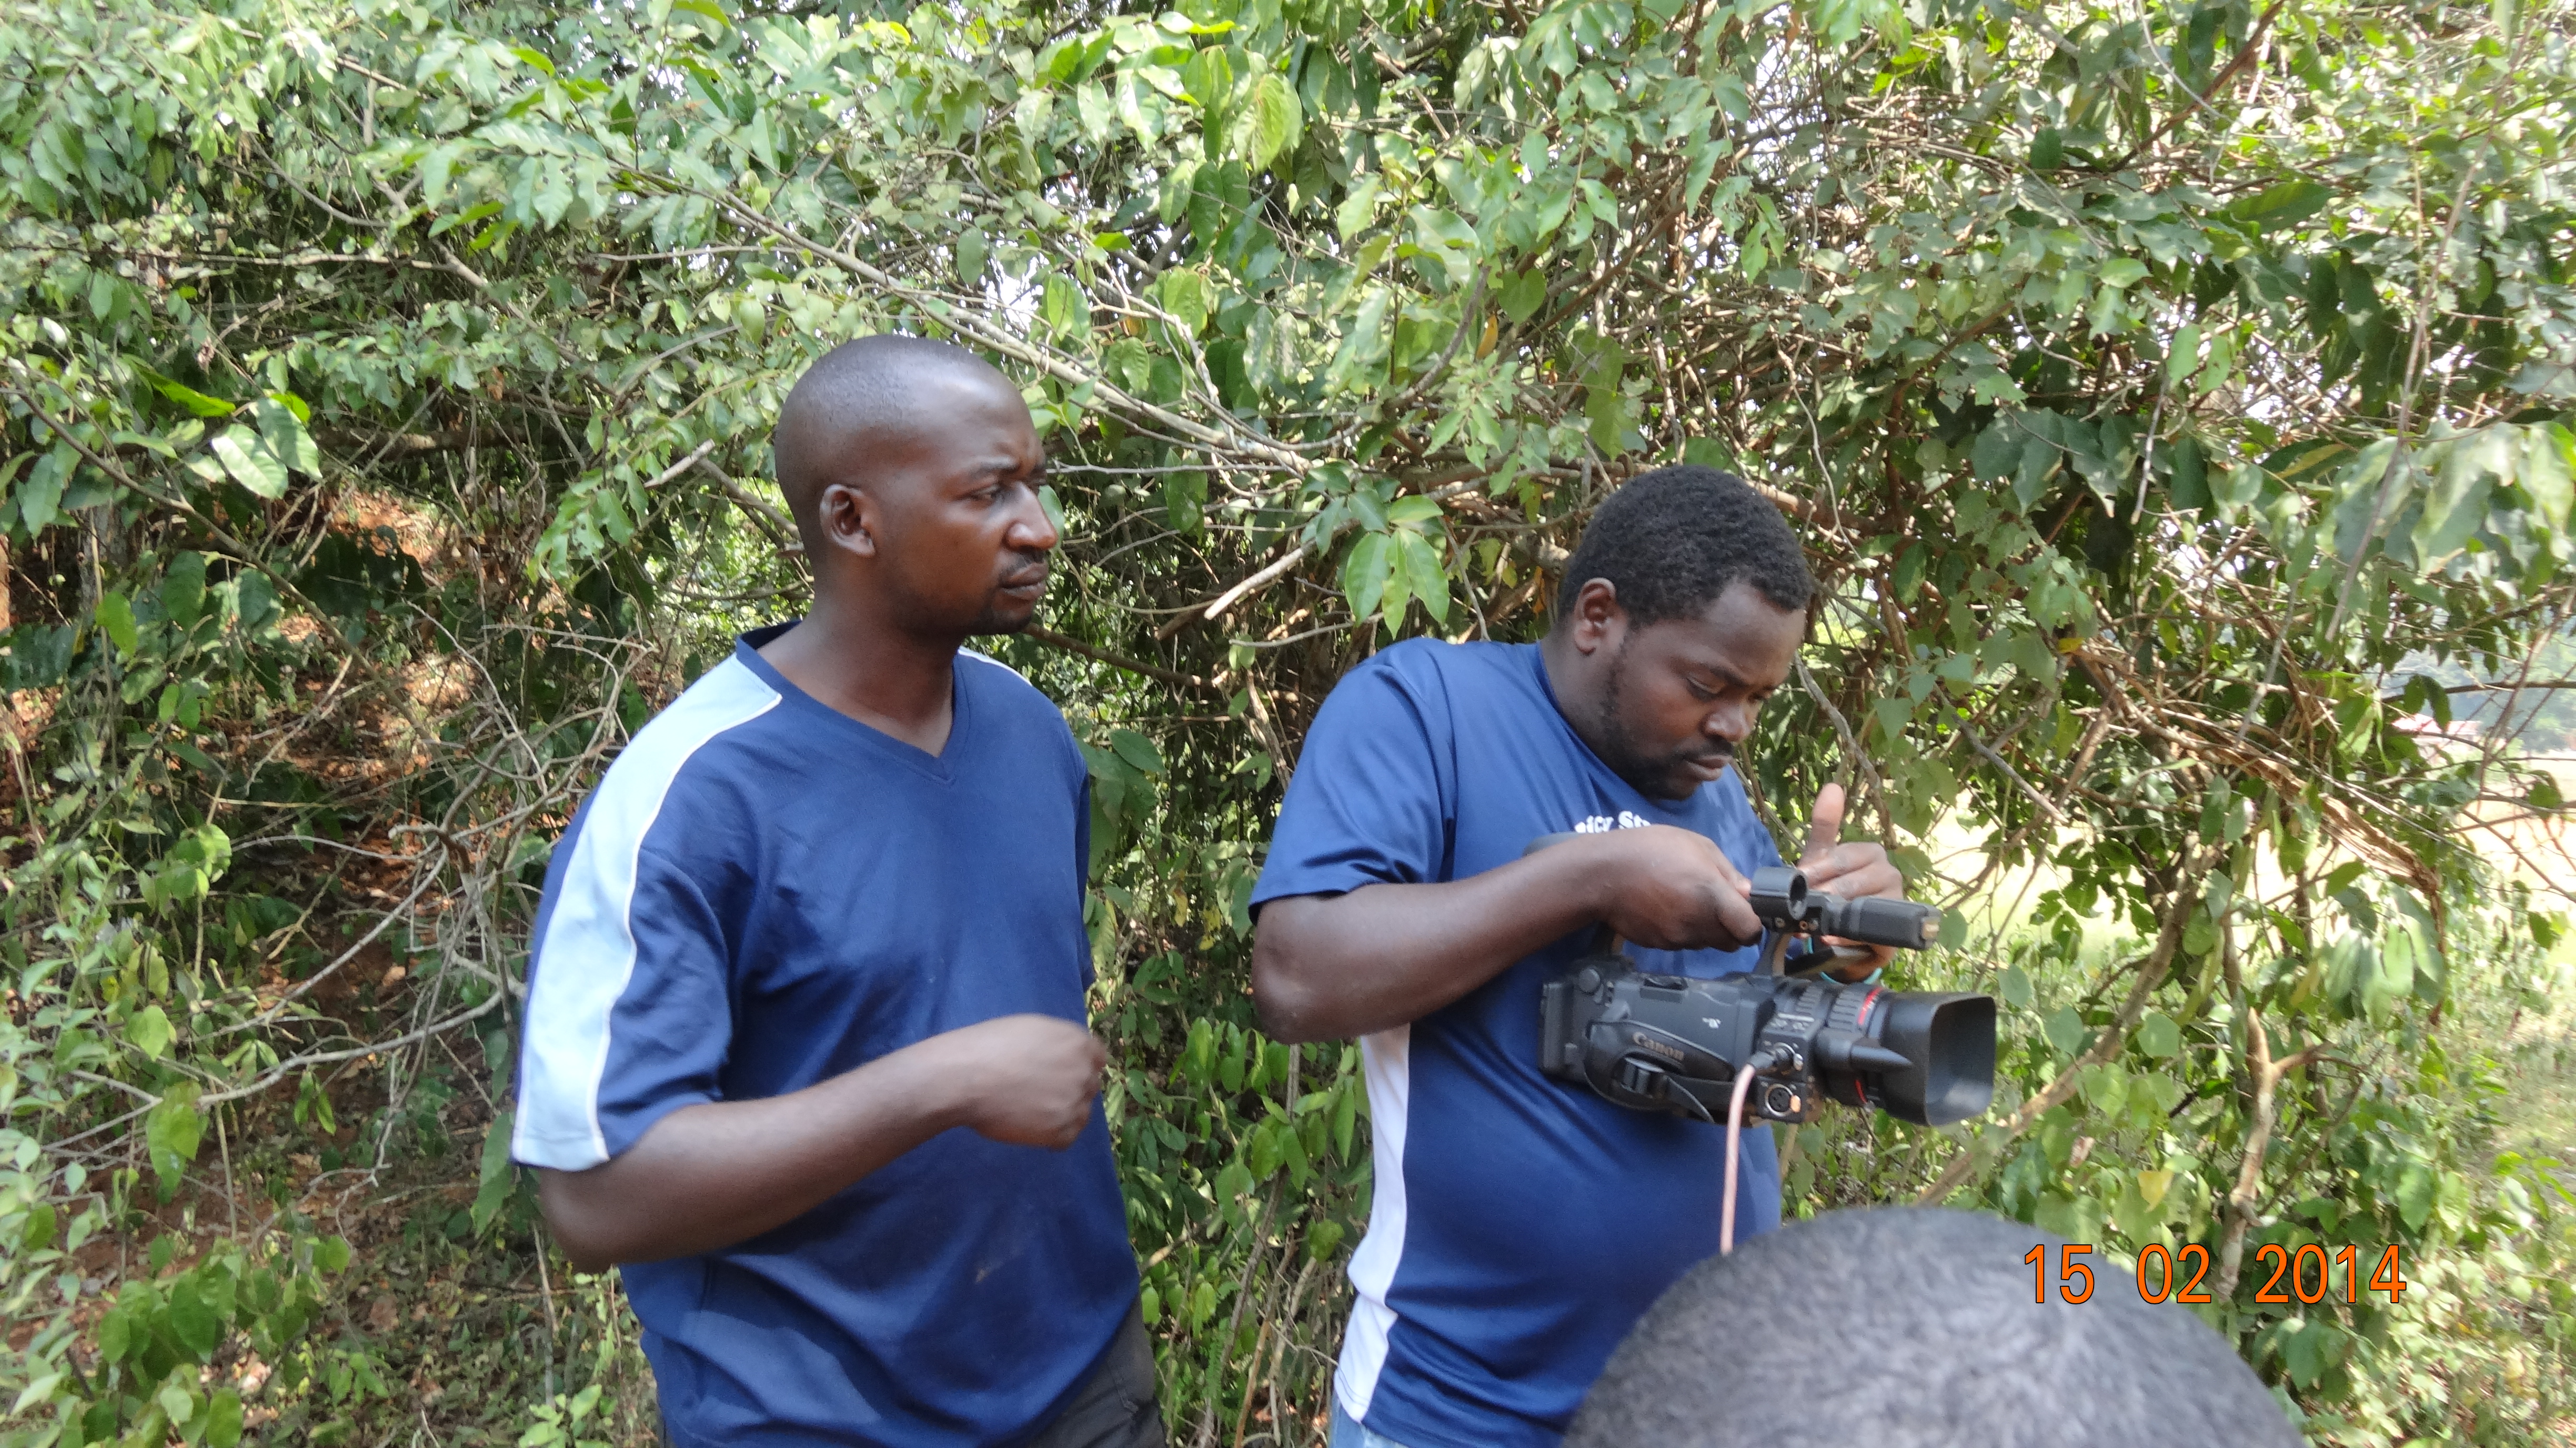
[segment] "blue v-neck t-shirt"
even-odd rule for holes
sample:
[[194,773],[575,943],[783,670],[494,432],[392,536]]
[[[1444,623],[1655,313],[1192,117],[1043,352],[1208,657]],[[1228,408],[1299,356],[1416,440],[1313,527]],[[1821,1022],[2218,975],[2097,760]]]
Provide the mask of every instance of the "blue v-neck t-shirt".
[[[575,1172],[616,1158],[665,1115],[689,1104],[774,1097],[813,1085],[937,1034],[1018,1012],[1083,1022],[1091,961],[1083,921],[1088,773],[1060,712],[1012,669],[970,652],[955,660],[952,733],[936,757],[830,709],[789,682],[755,652],[786,625],[755,632],[634,736],[556,844],[535,928],[512,1148],[520,1163]],[[1122,1323],[1139,1285],[1105,1124],[1097,1104],[1086,1132],[1065,1152],[993,1142],[961,1126],[933,1138],[788,1224],[720,1252],[621,1268],[676,1445],[1005,1445],[1023,1440],[1057,1411]]]
[[[1667,1286],[1718,1249],[1724,1132],[1694,1120],[1632,1111],[1539,1072],[1540,989],[1584,951],[1590,928],[1541,948],[1447,1007],[1362,1041],[1373,1137],[1374,1193],[1368,1229],[1349,1266],[1356,1297],[1335,1380],[1341,1405],[1368,1429],[1412,1448],[1545,1448],[1556,1443],[1615,1346]],[[1562,718],[1535,646],[1409,640],[1353,669],[1328,696],[1305,740],[1253,901],[1344,893],[1377,883],[1447,883],[1501,867],[1543,835],[1669,824],[1708,836],[1744,874],[1780,861],[1732,769],[1679,802],[1648,798],[1613,774]],[[1768,1129],[1744,1130],[1738,1186],[1739,1232],[1769,1231],[1779,1220],[1778,1168]],[[1664,952],[1629,947],[1642,969],[1705,978],[1754,968],[1759,950]]]

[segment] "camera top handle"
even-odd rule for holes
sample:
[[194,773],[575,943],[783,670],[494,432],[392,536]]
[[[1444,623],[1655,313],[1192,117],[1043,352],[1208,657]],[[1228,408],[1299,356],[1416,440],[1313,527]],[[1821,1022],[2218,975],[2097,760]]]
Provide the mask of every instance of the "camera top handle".
[[[1754,871],[1750,884],[1750,903],[1771,937],[1757,970],[1765,974],[1783,974],[1787,942],[1797,934],[1909,949],[1921,949],[1937,941],[1942,913],[1929,905],[1879,897],[1848,898],[1810,888],[1801,869],[1777,864]],[[1867,951],[1827,946],[1805,957],[1799,975],[1866,958]],[[1622,954],[1622,939],[1604,922],[1592,948],[1595,955]],[[1540,850],[1579,837],[1575,832],[1558,832],[1536,838],[1524,849],[1524,858]]]

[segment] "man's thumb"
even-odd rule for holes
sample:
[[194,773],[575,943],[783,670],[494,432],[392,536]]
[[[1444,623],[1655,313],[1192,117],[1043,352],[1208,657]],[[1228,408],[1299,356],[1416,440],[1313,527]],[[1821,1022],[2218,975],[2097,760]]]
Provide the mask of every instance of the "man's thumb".
[[1812,859],[1832,850],[1838,841],[1846,806],[1845,789],[1838,783],[1827,783],[1820,791],[1813,811],[1804,858]]

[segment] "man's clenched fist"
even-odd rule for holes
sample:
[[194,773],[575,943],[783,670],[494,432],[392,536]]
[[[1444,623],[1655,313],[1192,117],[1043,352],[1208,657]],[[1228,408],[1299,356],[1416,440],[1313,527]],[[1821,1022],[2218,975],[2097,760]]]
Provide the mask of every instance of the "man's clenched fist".
[[1052,1016],[1025,1014],[994,1019],[935,1037],[968,1079],[963,1121],[983,1136],[1007,1143],[1062,1149],[1074,1143],[1087,1123],[1107,1060],[1106,1048],[1084,1028]]

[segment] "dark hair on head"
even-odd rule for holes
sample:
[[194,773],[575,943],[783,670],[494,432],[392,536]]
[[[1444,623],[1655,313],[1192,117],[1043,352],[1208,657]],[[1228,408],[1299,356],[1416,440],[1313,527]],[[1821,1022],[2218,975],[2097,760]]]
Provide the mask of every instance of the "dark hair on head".
[[1656,1303],[1612,1356],[1562,1441],[1566,1448],[2298,1448],[2301,1439],[2270,1392],[2222,1337],[2180,1305],[2145,1302],[2132,1273],[2096,1254],[2091,1297],[2072,1305],[2054,1291],[2034,1302],[2030,1248],[2045,1244],[2051,1268],[2065,1260],[2063,1238],[1994,1216],[1938,1209],[1890,1208],[1830,1212],[1756,1238],[1693,1268]]
[[1640,626],[1698,614],[1738,581],[1749,583],[1770,603],[1783,610],[1804,610],[1814,589],[1798,540],[1776,508],[1739,477],[1710,467],[1684,464],[1655,469],[1632,478],[1599,506],[1567,563],[1559,593],[1558,617],[1569,617],[1584,583],[1596,578],[1610,581],[1625,612]]

